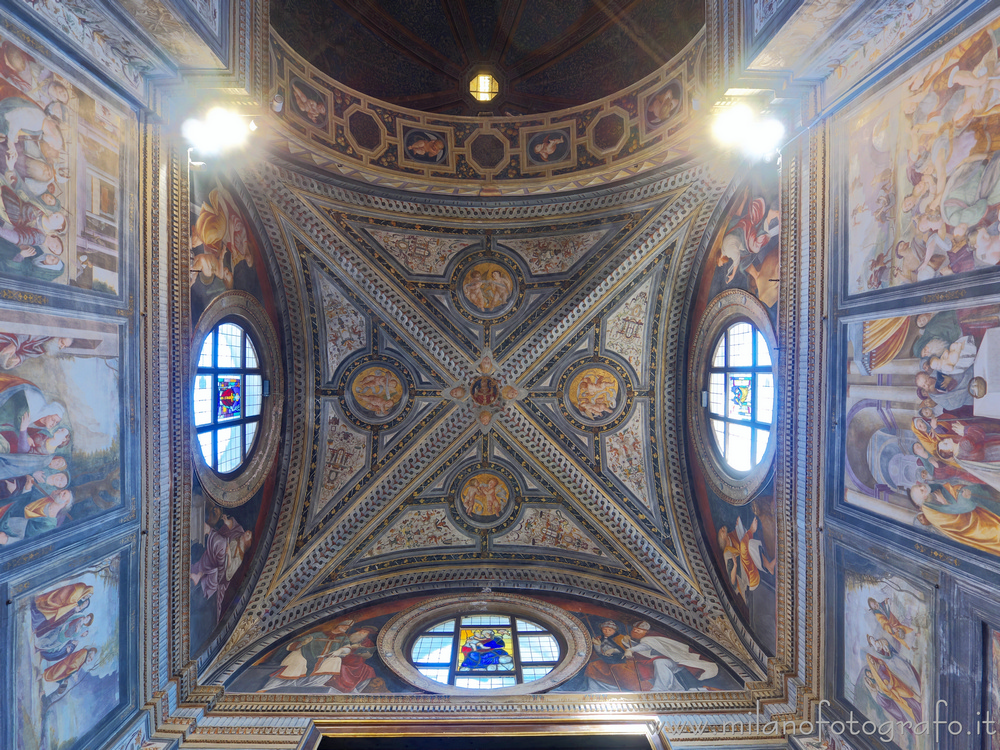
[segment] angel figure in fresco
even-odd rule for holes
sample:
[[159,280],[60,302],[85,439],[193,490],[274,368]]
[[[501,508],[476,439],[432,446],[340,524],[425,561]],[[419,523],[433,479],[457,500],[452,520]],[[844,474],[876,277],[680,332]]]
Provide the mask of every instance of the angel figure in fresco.
[[868,606],[882,629],[900,645],[908,649],[911,647],[905,642],[905,638],[908,633],[912,632],[913,628],[902,624],[891,611],[888,597],[880,603],[874,597],[868,597]]
[[722,552],[730,582],[744,600],[747,601],[747,592],[757,589],[761,581],[760,570],[763,569],[773,575],[775,570],[776,560],[767,558],[763,541],[754,537],[758,529],[759,521],[755,514],[749,528],[744,527],[742,518],[738,518],[735,531],[731,531],[724,525],[718,531],[718,545]]
[[559,145],[565,142],[565,137],[562,135],[554,136],[548,133],[540,144],[539,142],[532,148],[537,157],[543,161],[548,161],[556,151]]
[[509,275],[497,269],[493,269],[483,281],[482,286],[482,296],[485,310],[492,310],[505,304],[513,291],[513,285]]
[[435,158],[444,150],[445,144],[442,139],[420,138],[408,144],[406,149],[413,155]]
[[470,515],[491,517],[500,515],[508,497],[506,487],[502,486],[497,478],[490,476],[478,476],[472,478],[463,489],[461,495],[461,500],[466,510]]
[[380,368],[374,368],[362,374],[357,383],[352,386],[352,391],[361,406],[379,416],[386,416],[400,400],[402,393],[402,386],[398,379],[391,371]]
[[765,200],[761,198],[752,199],[748,210],[737,222],[731,231],[723,238],[721,252],[718,262],[719,267],[725,267],[728,261],[730,265],[725,281],[729,285],[734,279],[737,271],[741,271],[754,278],[758,276],[759,265],[754,265],[758,258],[763,258],[762,251],[780,231],[779,213],[777,209],[767,209]]
[[190,268],[192,285],[198,279],[210,286],[216,278],[228,289],[232,289],[234,281],[233,272],[241,262],[251,268],[253,264],[253,257],[250,246],[250,240],[246,225],[235,206],[228,201],[217,187],[211,191],[207,201],[202,204],[198,211],[198,217],[191,231],[191,248],[193,255]]
[[308,96],[297,84],[293,83],[291,88],[298,108],[307,118],[315,124],[320,124],[324,119],[327,113],[327,107],[322,101],[318,101]]

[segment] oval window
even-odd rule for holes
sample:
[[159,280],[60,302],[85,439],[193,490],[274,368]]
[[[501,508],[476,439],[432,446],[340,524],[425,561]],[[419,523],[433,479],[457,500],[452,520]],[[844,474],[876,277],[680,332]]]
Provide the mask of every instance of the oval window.
[[532,621],[504,614],[478,614],[459,617],[439,622],[418,633],[410,650],[410,661],[422,675],[438,683],[465,689],[492,689],[509,687],[538,680],[550,673],[560,661],[563,651],[556,636],[548,629]]
[[252,453],[260,424],[264,390],[264,376],[255,345],[246,329],[233,321],[225,321],[214,327],[204,339],[198,361],[193,391],[194,419],[198,443],[206,464],[220,475],[233,474],[243,465]]
[[761,332],[747,320],[730,324],[719,336],[715,344],[708,372],[708,400],[709,420],[716,450],[727,466],[737,472],[749,472],[763,460],[770,437],[774,406],[774,379],[769,348]]

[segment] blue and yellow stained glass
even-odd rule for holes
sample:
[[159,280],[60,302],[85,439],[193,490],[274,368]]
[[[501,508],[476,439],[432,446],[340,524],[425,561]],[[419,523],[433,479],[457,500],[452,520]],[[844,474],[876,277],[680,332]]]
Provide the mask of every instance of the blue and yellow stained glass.
[[480,671],[497,672],[512,672],[515,668],[510,628],[485,627],[487,628],[461,628],[460,633],[461,648],[458,657],[458,672]]
[[239,418],[242,410],[241,387],[241,377],[230,375],[217,375],[217,389],[219,394],[217,419],[220,421]]
[[730,374],[728,377],[730,398],[729,403],[728,416],[732,419],[749,420],[751,416],[752,382],[752,374]]

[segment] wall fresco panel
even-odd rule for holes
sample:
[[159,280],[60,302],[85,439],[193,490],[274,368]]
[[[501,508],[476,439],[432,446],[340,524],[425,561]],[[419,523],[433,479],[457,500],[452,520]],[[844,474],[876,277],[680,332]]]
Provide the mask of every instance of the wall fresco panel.
[[997,85],[1000,19],[995,18],[941,54],[931,56],[901,80],[873,93],[839,122],[846,144],[845,222],[847,239],[846,293],[852,295],[953,277],[987,273],[1000,262],[1000,231],[996,222],[1000,203],[1000,181],[997,177],[998,127],[1000,123],[1000,89]]

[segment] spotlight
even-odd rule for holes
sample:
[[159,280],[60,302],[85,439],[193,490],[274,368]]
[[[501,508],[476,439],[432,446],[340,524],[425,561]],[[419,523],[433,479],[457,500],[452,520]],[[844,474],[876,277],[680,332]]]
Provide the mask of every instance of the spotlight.
[[188,119],[182,125],[182,134],[199,154],[210,155],[217,154],[244,145],[250,132],[246,118],[216,106],[207,113],[204,120]]
[[744,137],[747,127],[755,118],[753,111],[746,104],[737,104],[722,111],[717,115],[712,128],[713,136],[724,145],[735,145]]
[[745,104],[737,104],[718,112],[712,128],[713,136],[724,146],[738,146],[745,155],[759,159],[765,158],[778,150],[785,132],[783,124],[775,118],[763,117]]

